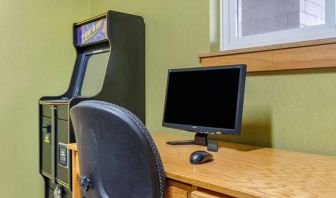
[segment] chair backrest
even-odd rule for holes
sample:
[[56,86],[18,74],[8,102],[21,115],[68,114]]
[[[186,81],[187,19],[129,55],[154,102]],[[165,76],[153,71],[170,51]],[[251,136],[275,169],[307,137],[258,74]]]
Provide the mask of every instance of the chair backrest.
[[78,149],[81,180],[81,197],[92,198],[163,198],[165,195],[165,180],[162,163],[157,149],[149,133],[143,124],[134,114],[127,110],[114,104],[98,101],[84,101],[70,109],[70,114]]

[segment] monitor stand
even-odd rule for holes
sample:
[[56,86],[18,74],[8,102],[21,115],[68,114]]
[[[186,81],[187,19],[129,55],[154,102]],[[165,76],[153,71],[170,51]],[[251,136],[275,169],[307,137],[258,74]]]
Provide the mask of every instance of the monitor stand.
[[194,140],[176,141],[168,141],[167,144],[172,145],[198,145],[207,146],[207,150],[210,151],[217,152],[218,150],[218,145],[216,140],[212,140],[208,139],[208,134],[206,134],[196,133],[195,136]]

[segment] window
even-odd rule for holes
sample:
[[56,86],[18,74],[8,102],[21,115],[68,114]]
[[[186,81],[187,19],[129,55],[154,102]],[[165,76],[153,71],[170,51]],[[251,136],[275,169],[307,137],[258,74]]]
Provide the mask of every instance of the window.
[[285,43],[310,40],[326,38],[336,37],[335,18],[335,0],[222,0],[221,4],[221,50],[235,49]]

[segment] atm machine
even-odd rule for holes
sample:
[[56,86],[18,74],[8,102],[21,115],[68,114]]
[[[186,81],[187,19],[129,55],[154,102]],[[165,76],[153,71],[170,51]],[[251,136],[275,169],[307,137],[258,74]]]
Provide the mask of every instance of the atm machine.
[[69,115],[69,109],[80,102],[86,100],[98,100],[110,102],[126,108],[133,112],[144,122],[145,120],[145,47],[144,22],[142,17],[113,11],[108,11],[107,13],[73,25],[73,42],[76,52],[76,58],[74,67],[69,86],[66,92],[59,96],[48,96],[42,97],[39,101],[39,129],[40,173],[43,177],[45,182],[45,197],[70,198],[71,196],[72,177],[71,168],[72,160],[66,145],[75,142],[75,138]]

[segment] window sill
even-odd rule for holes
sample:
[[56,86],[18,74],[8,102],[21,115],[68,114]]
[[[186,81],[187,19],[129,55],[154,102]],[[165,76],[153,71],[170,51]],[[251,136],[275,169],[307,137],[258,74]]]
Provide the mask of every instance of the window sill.
[[327,39],[324,39],[300,42],[267,46],[258,47],[241,49],[218,52],[214,53],[200,54],[199,58],[202,66],[209,66],[231,64],[247,64],[247,72],[273,71],[280,70],[305,69],[312,68],[321,68],[336,67],[336,38],[331,38]]

